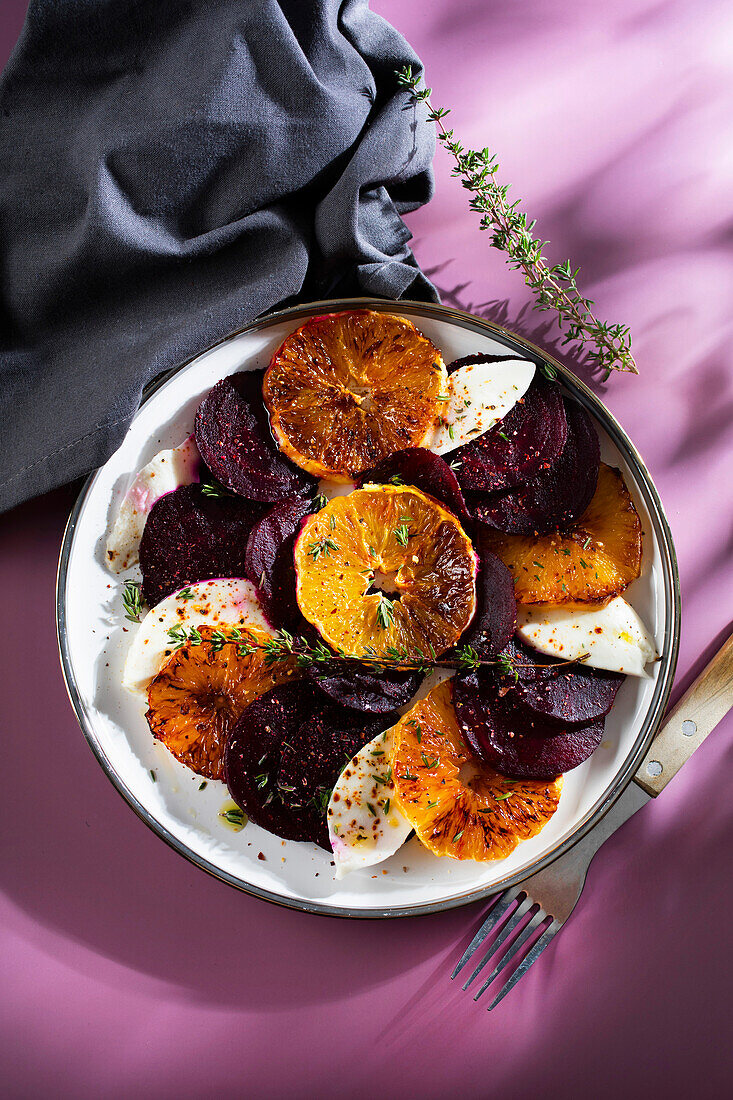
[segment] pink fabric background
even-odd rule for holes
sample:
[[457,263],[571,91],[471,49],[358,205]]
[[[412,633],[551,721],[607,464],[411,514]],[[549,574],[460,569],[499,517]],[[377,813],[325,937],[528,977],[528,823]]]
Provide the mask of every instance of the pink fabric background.
[[[733,755],[728,718],[656,803],[645,808],[598,854],[577,912],[554,945],[497,1011],[489,1015],[447,979],[481,913],[480,907],[397,923],[339,922],[285,911],[237,893],[204,875],[164,846],[120,800],[89,753],[64,694],[53,631],[53,587],[58,546],[73,494],[63,490],[0,519],[2,588],[2,865],[0,869],[0,1089],[6,1097],[378,1097],[554,1098],[730,1095],[731,1029],[729,906],[733,905]],[[558,259],[570,255],[602,316],[631,323],[641,377],[614,376],[600,391],[648,461],[672,522],[680,561],[684,615],[678,684],[680,690],[724,636],[731,614],[731,461],[733,457],[732,225],[733,183],[733,11],[727,0],[524,1],[373,0],[423,56],[437,100],[453,107],[453,124],[467,142],[491,145]],[[438,196],[411,220],[417,255],[451,303],[494,317],[503,298],[505,322],[552,348],[554,332],[537,330],[537,314],[518,315],[526,299],[522,284],[477,231],[444,155],[437,155]],[[1,0],[2,63],[23,21],[23,0]]]

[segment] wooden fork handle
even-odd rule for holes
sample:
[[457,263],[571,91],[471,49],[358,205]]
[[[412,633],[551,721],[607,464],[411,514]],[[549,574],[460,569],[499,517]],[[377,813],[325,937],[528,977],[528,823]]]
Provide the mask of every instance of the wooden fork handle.
[[656,796],[666,785],[733,706],[733,632],[668,715],[634,777],[635,781],[651,796]]

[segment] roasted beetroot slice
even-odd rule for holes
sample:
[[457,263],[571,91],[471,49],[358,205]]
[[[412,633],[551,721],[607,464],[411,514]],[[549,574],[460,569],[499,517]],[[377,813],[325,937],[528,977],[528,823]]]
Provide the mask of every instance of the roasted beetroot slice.
[[244,574],[257,587],[264,610],[273,627],[300,633],[303,621],[296,601],[293,550],[295,539],[304,518],[311,510],[312,501],[299,498],[290,498],[276,504],[252,527],[246,547]]
[[512,646],[512,656],[525,667],[519,670],[518,678],[511,690],[512,701],[533,715],[543,717],[560,725],[581,725],[601,719],[610,711],[624,676],[614,672],[586,667],[581,664],[567,666],[515,642]]
[[474,672],[460,675],[454,680],[453,702],[459,726],[477,756],[499,772],[511,778],[549,780],[578,766],[591,756],[601,742],[604,726],[603,718],[582,726],[568,727],[559,732],[554,725],[548,729],[545,719],[513,705],[509,693],[503,697],[499,694],[502,689],[483,674]]
[[571,400],[565,399],[565,409],[568,425],[568,437],[562,453],[549,468],[533,479],[504,494],[469,494],[468,501],[476,519],[505,533],[542,536],[578,520],[590,503],[596,488],[600,464],[600,447],[597,433],[590,417],[583,407]]
[[255,823],[285,839],[316,842],[330,852],[325,811],[329,796],[343,767],[365,743],[394,724],[399,719],[395,713],[368,717],[324,699],[309,683],[303,681],[275,688],[254,700],[246,709],[229,736],[224,756],[224,775],[233,799]]
[[476,354],[461,357],[451,362],[446,368],[449,375],[463,367],[475,364],[497,362],[511,360],[516,360],[520,356],[511,353],[501,354],[476,353]]
[[224,776],[232,798],[256,824],[283,838],[300,841],[310,840],[319,827],[321,817],[314,806],[296,807],[283,800],[278,785],[284,742],[297,738],[298,732],[311,715],[313,694],[308,685],[294,683],[275,688],[252,701],[230,732],[224,755]]
[[517,402],[502,420],[482,435],[454,451],[451,458],[457,465],[457,477],[463,491],[504,491],[536,476],[561,455],[566,443],[568,428],[561,392],[557,385],[536,374],[523,399]]
[[367,716],[333,702],[317,705],[310,717],[298,730],[290,732],[283,745],[278,781],[278,786],[282,802],[299,810],[309,810],[314,816],[312,830],[307,838],[331,852],[328,836],[326,809],[333,788],[341,772],[350,759],[369,741],[398,721],[399,717],[396,713]]
[[390,712],[410,701],[420,686],[422,676],[419,672],[405,671],[378,672],[366,665],[348,665],[335,661],[312,665],[308,672],[308,677],[328,697],[345,706],[364,713],[379,714]]
[[262,394],[263,370],[237,373],[217,383],[200,403],[195,420],[195,440],[205,463],[220,482],[233,491],[248,499],[274,502],[288,497],[312,495],[316,490],[317,481],[289,461],[279,450],[273,438]]
[[368,483],[384,484],[389,483],[412,485],[442,502],[454,515],[463,520],[468,519],[469,515],[464,497],[454,472],[442,457],[424,448],[412,447],[389,455],[374,467],[360,476],[359,486]]
[[146,601],[151,607],[173,592],[191,583],[217,577],[240,577],[244,575],[246,545],[252,527],[262,514],[262,505],[233,497],[212,498],[206,495],[199,484],[190,484],[179,488],[159,498],[154,504],[147,518],[141,540],[139,555],[143,579],[142,590]]
[[478,524],[472,542],[479,561],[479,566],[476,584],[477,604],[475,614],[468,628],[461,637],[460,645],[469,645],[484,659],[493,658],[507,646],[513,637],[516,627],[517,608],[512,575],[506,566],[486,545],[487,533],[485,528]]

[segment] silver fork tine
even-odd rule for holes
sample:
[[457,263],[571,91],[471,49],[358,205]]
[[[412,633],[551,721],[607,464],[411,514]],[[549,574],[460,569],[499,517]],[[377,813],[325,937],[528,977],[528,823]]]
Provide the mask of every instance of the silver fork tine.
[[491,943],[485,955],[463,986],[465,991],[512,932],[526,915],[535,903],[527,896],[515,910],[498,935]]
[[506,949],[490,974],[474,997],[475,1002],[479,999],[506,964],[511,957],[518,957],[524,944],[539,927],[548,915],[540,908],[523,929],[517,938]]
[[503,893],[500,897],[499,901],[494,903],[488,916],[477,932],[450,976],[454,980],[489,933],[498,923],[521,892],[521,888],[517,886]]
[[533,964],[548,945],[562,926],[562,922],[553,919],[552,922],[539,938],[517,968],[511,975],[499,993],[488,1007],[487,1011],[491,1011],[510,991]]

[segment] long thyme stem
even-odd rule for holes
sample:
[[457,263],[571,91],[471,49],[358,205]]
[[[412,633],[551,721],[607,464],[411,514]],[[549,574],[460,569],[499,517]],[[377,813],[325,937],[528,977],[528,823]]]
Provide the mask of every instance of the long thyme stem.
[[483,667],[492,667],[504,674],[514,676],[523,668],[560,667],[584,662],[588,655],[549,664],[525,664],[504,653],[493,659],[481,658],[470,645],[457,646],[448,656],[429,655],[417,647],[410,651],[391,647],[379,652],[371,646],[362,655],[348,654],[344,650],[333,651],[322,643],[310,644],[304,637],[297,638],[286,631],[281,631],[263,643],[239,627],[228,631],[219,629],[203,634],[195,627],[186,628],[179,624],[168,630],[168,638],[173,648],[178,649],[187,644],[196,646],[208,643],[214,652],[218,652],[227,644],[235,644],[242,656],[258,651],[263,651],[267,664],[294,658],[301,667],[339,663],[347,665],[368,665],[380,670],[415,671],[426,673],[435,668],[471,671]]
[[608,376],[612,370],[639,374],[632,352],[629,327],[600,321],[593,311],[593,301],[580,294],[576,281],[579,269],[573,271],[569,260],[555,265],[549,265],[542,253],[548,243],[532,236],[536,222],[518,209],[520,201],[508,202],[509,185],[498,184],[496,177],[499,167],[496,155],[485,148],[480,151],[465,148],[454,136],[454,131],[445,127],[443,120],[450,112],[448,108],[433,107],[431,100],[432,89],[422,85],[422,75],[413,73],[410,65],[396,72],[398,83],[409,92],[414,102],[424,102],[428,109],[428,120],[436,124],[438,139],[456,162],[451,173],[461,179],[463,187],[473,194],[469,209],[481,215],[480,229],[492,229],[491,245],[506,253],[510,268],[522,270],[526,285],[534,292],[536,308],[542,311],[556,310],[560,328],[564,329],[563,344],[589,345],[589,358]]

